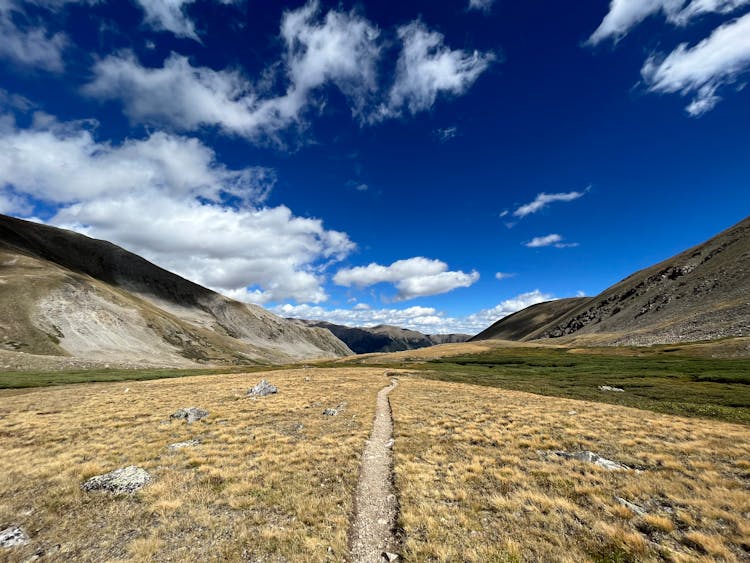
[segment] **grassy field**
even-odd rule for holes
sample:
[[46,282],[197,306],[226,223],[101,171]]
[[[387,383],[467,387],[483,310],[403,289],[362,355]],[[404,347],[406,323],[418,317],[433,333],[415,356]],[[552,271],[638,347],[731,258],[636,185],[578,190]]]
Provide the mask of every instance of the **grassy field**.
[[[33,539],[28,547],[0,552],[0,560],[23,561],[39,550],[52,560],[105,561],[223,560],[232,561],[342,561],[346,555],[348,527],[362,448],[370,431],[377,390],[388,382],[381,370],[285,370],[261,374],[193,377],[138,382],[72,385],[32,390],[19,394],[9,390],[0,394],[0,525],[20,524]],[[154,482],[133,495],[112,496],[104,493],[84,493],[79,487],[86,478],[132,464],[150,471]],[[209,418],[191,425],[169,420],[169,414],[186,405],[209,409]],[[256,400],[245,397],[245,391],[264,376],[279,387],[279,394]],[[200,446],[170,452],[169,443],[200,439]],[[322,410],[346,402],[347,406],[339,416],[323,416]]]
[[202,375],[262,372],[273,368],[266,367],[230,367],[216,368],[181,369],[161,368],[139,369],[87,369],[56,371],[8,371],[0,372],[0,389],[19,389],[41,387],[79,383],[106,382],[139,381],[184,377]]
[[[750,424],[750,360],[713,358],[675,354],[668,348],[573,349],[524,346],[470,349],[471,353],[461,353],[461,346],[454,346],[447,355],[439,355],[440,348],[342,360],[343,364],[408,369],[426,378],[530,392],[545,395],[602,402],[685,416],[694,416]],[[622,388],[624,392],[601,392],[598,387],[605,385]]]
[[[392,395],[395,429],[395,469],[406,560],[491,562],[538,561],[563,562],[746,561],[750,550],[750,439],[746,426],[706,420],[698,424],[689,419],[622,407],[406,376]],[[548,455],[549,450],[589,450],[632,467],[636,470],[611,472],[594,465]],[[617,501],[616,496],[636,504],[647,512],[641,517]]]

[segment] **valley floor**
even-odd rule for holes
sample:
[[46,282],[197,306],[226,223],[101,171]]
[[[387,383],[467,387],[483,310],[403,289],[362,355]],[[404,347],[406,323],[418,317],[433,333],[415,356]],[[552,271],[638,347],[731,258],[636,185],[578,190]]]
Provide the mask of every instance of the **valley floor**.
[[[396,536],[405,561],[741,561],[750,557],[750,426],[658,413],[622,406],[421,377],[420,371],[380,367],[322,366],[244,374],[74,385],[0,392],[0,529],[17,524],[32,538],[27,546],[0,550],[0,560],[20,561],[38,554],[51,560],[101,561],[237,560],[242,561],[344,561],[347,557],[362,453],[372,428],[377,393],[397,377],[400,384],[390,394],[393,422],[394,480],[399,512]],[[152,482],[134,494],[118,495],[82,491],[81,484],[91,476],[133,464],[151,473]],[[554,453],[590,451],[629,467],[618,472]],[[193,405],[210,411],[208,418],[190,425],[168,418],[176,409]],[[245,392],[263,377],[279,388],[278,394],[252,399]],[[175,451],[169,445],[190,440],[198,442]]]

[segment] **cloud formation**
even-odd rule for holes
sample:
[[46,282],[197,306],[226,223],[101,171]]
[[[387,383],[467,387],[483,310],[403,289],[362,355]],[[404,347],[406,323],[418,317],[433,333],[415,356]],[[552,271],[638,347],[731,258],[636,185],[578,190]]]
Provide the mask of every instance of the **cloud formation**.
[[271,308],[273,312],[282,316],[312,320],[320,320],[347,326],[362,326],[367,327],[385,324],[411,329],[427,334],[463,333],[472,335],[480,332],[501,318],[534,304],[554,299],[553,295],[534,290],[503,301],[495,306],[461,317],[451,317],[436,308],[416,306],[402,309],[392,308],[372,309],[374,308],[356,306],[351,309],[330,309],[320,306],[286,304]]
[[471,10],[478,10],[488,12],[490,11],[495,1],[496,0],[469,0],[469,4],[468,8]]
[[607,14],[599,26],[590,37],[588,42],[593,45],[611,39],[617,42],[627,35],[631,29],[649,17],[661,13],[672,25],[686,25],[696,18],[709,13],[728,14],[746,5],[750,4],[750,0],[693,0],[689,2],[682,0],[612,0]]
[[561,235],[557,234],[548,234],[550,235],[534,237],[531,241],[524,243],[524,246],[531,248],[538,248],[550,246],[554,246],[556,248],[565,248],[578,246],[578,243],[566,243]]
[[281,61],[268,67],[265,76],[280,72],[282,81],[286,84],[282,94],[276,94],[263,85],[266,81],[253,82],[239,71],[230,69],[220,70],[195,66],[185,57],[174,53],[165,60],[162,67],[144,67],[129,50],[108,56],[94,64],[92,81],[83,88],[85,93],[101,100],[120,100],[131,121],[167,126],[179,131],[194,131],[204,127],[215,127],[225,133],[255,139],[274,135],[294,125],[303,126],[308,113],[323,106],[325,101],[320,92],[332,85],[344,94],[353,115],[361,124],[430,109],[440,94],[460,95],[466,91],[489,65],[493,55],[475,52],[471,54],[446,47],[442,35],[428,30],[419,22],[399,28],[398,35],[402,45],[394,82],[387,93],[379,82],[378,65],[386,46],[377,27],[355,11],[347,12],[332,10],[322,15],[317,2],[309,2],[301,8],[285,12],[280,27],[280,35],[284,48]]
[[449,271],[447,264],[439,260],[435,260],[422,257],[415,257],[409,259],[397,261],[388,266],[372,263],[368,265],[347,269],[341,269],[335,274],[333,281],[340,286],[363,288],[385,282],[392,284],[399,290],[395,300],[406,300],[418,297],[434,295],[448,292],[461,287],[469,287],[479,279],[479,273],[475,271],[468,273],[461,271]]
[[[573,191],[565,193],[539,193],[532,202],[519,206],[513,213],[514,217],[523,218],[539,211],[551,203],[558,202],[568,202],[573,201],[585,195],[586,192]],[[503,217],[504,213],[499,216]]]
[[[185,12],[185,7],[195,2],[195,0],[136,0],[144,12],[144,22],[155,29],[169,31],[179,37],[184,37],[200,41],[192,21]],[[236,0],[218,0],[223,4],[228,4],[235,3]]]
[[323,288],[325,266],[346,257],[355,247],[345,233],[325,229],[320,219],[295,217],[286,206],[266,207],[261,204],[276,180],[272,170],[254,167],[232,170],[218,162],[213,151],[198,140],[159,132],[142,139],[125,141],[118,145],[97,141],[83,122],[60,124],[42,113],[29,129],[19,129],[5,121],[0,131],[0,205],[7,213],[27,214],[30,200],[54,204],[58,210],[49,222],[118,244],[192,280],[240,299],[260,303],[290,299],[318,303],[328,298]]
[[492,53],[482,53],[476,50],[470,53],[459,49],[451,49],[444,44],[444,36],[440,33],[428,30],[423,23],[416,21],[398,28],[398,36],[402,43],[402,50],[397,63],[395,81],[389,92],[388,102],[380,107],[377,117],[383,118],[397,116],[407,111],[414,114],[431,108],[439,95],[460,95],[466,92],[495,59]]
[[[650,92],[692,95],[693,99],[685,109],[691,117],[697,117],[713,109],[721,99],[717,92],[723,87],[737,83],[750,69],[750,12],[734,20],[726,22],[716,27],[709,36],[692,47],[685,43],[679,44],[670,54],[651,54],[641,69],[642,80]],[[618,0],[612,0],[607,14],[587,42],[590,46],[611,39],[617,42],[629,33],[631,29],[650,16],[663,13],[668,23],[677,26],[686,26],[705,14],[719,14],[728,15],[750,5],[750,0]]]
[[742,17],[716,28],[709,37],[692,47],[682,43],[666,57],[653,55],[643,65],[641,72],[644,82],[652,92],[665,93],[678,93],[684,96],[692,95],[693,99],[685,109],[690,116],[699,116],[714,108],[721,99],[717,92],[721,86],[736,83],[740,77],[750,69],[750,13]]
[[55,72],[60,72],[64,69],[63,52],[69,42],[67,36],[62,32],[53,33],[48,31],[44,26],[31,24],[27,21],[23,27],[17,24],[17,20],[28,20],[21,6],[12,0],[1,0],[0,6],[0,57],[19,65]]

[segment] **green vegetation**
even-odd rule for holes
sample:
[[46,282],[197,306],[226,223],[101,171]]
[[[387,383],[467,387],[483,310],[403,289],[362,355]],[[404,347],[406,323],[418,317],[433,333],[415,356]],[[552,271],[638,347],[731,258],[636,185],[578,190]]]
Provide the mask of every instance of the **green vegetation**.
[[232,366],[230,367],[187,369],[164,368],[146,369],[85,369],[62,371],[41,372],[35,371],[16,371],[0,372],[0,389],[11,388],[15,389],[51,386],[78,383],[135,381],[203,375],[242,373],[248,373],[278,369],[266,366]]
[[[609,403],[677,415],[711,418],[750,425],[750,359],[722,359],[683,355],[658,348],[628,348],[576,350],[540,348],[500,348],[481,353],[446,357],[424,361],[379,362],[377,357],[365,362],[355,359],[345,363],[352,365],[411,370],[428,379],[458,382],[523,391],[537,394]],[[598,389],[603,385],[623,388],[624,392],[603,392]]]

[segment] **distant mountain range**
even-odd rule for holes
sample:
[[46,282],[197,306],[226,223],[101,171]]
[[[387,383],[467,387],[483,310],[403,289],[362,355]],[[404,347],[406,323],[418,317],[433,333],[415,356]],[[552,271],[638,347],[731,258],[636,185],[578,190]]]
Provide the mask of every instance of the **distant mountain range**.
[[382,352],[393,352],[427,347],[439,344],[462,342],[466,341],[472,336],[463,334],[428,335],[415,331],[387,325],[380,325],[373,327],[350,327],[321,321],[294,319],[289,320],[295,320],[303,325],[328,329],[341,340],[353,351],[358,354]]
[[319,357],[337,357],[351,354],[351,350],[327,329],[299,325],[272,314],[261,307],[237,302],[161,268],[111,243],[94,239],[69,231],[0,215],[0,349],[52,356],[68,356],[117,363],[122,362],[175,365],[256,363],[280,363]]
[[503,318],[471,340],[502,339],[528,341],[542,339],[571,338],[594,344],[627,345],[646,345],[706,340],[750,335],[750,217],[709,240],[658,264],[637,272],[593,297],[567,299],[538,304]]

